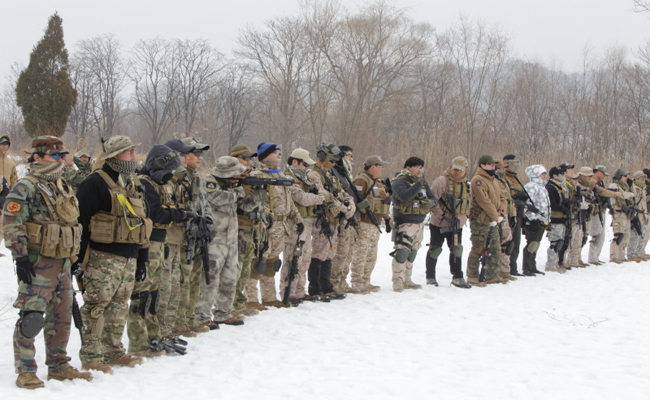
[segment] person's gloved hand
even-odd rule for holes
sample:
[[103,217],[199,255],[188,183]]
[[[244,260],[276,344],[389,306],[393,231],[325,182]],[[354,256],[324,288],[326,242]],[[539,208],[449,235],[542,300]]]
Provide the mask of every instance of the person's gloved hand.
[[19,280],[27,284],[32,284],[32,277],[36,276],[34,269],[33,263],[30,262],[28,256],[24,256],[16,259],[16,269],[17,275]]
[[496,227],[498,222],[496,221],[491,221],[489,224],[490,227]]
[[186,210],[185,212],[184,210],[184,215],[183,220],[186,221],[191,219],[195,219],[199,217],[197,213],[195,212]]
[[499,223],[503,222],[504,218],[502,215],[499,215],[497,221],[497,223]]
[[299,237],[303,232],[304,230],[304,224],[302,223],[298,223],[297,226],[297,231]]
[[386,233],[390,233],[392,230],[392,225],[390,219],[385,219],[385,227]]
[[135,279],[137,282],[141,282],[145,280],[146,278],[146,266],[147,262],[145,261],[137,260],[137,266],[135,275]]

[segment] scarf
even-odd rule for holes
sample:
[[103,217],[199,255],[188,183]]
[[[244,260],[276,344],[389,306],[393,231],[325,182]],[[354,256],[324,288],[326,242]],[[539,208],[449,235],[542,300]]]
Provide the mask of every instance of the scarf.
[[57,162],[50,162],[38,161],[30,164],[30,170],[32,175],[39,179],[50,181],[54,181],[58,179],[63,175],[65,164]]

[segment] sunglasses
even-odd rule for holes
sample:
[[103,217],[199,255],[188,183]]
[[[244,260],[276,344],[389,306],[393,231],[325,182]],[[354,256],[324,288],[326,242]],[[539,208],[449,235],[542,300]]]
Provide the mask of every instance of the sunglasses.
[[50,157],[56,161],[58,161],[60,159],[65,157],[65,153],[52,153],[54,154],[50,154]]
[[193,151],[192,154],[193,154],[197,157],[202,157],[203,155],[203,151],[199,150],[195,151]]
[[253,158],[251,157],[243,157],[239,156],[238,158],[239,158],[245,161],[249,161]]

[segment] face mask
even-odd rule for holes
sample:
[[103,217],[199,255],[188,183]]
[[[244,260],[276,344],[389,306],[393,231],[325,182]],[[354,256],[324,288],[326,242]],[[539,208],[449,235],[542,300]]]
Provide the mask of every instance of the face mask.
[[520,161],[516,160],[508,160],[508,169],[513,172],[516,173],[520,168]]
[[505,176],[505,171],[496,171],[496,175],[501,178],[504,178]]
[[555,179],[560,182],[562,183],[566,182],[566,177],[564,176],[558,175]]
[[487,175],[494,176],[496,172],[495,170],[486,170],[484,169],[485,172],[489,174]]

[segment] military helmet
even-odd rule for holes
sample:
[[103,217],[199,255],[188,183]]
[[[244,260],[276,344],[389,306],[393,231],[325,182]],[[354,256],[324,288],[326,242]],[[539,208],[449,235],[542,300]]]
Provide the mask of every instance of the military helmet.
[[319,161],[326,161],[328,158],[335,162],[341,159],[341,150],[336,144],[332,143],[323,142],[317,148],[317,157]]

